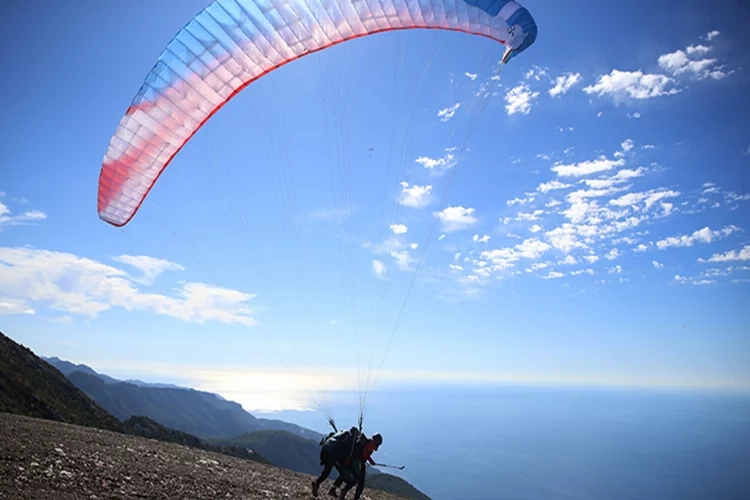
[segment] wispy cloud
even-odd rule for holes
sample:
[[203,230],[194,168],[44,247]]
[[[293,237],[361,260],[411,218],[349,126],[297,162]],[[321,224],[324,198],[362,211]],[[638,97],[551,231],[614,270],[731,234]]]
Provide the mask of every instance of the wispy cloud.
[[698,259],[699,262],[723,262],[746,261],[750,260],[750,244],[745,246],[738,250],[731,250],[724,253],[715,253],[708,259]]
[[602,155],[594,160],[590,160],[577,163],[565,164],[558,162],[550,169],[561,177],[579,177],[610,170],[616,167],[624,166],[625,162],[622,158],[615,160],[609,159]]
[[527,114],[531,111],[532,103],[539,97],[539,92],[531,90],[527,84],[522,83],[510,89],[505,96],[506,105],[505,108],[508,115],[521,114]]
[[409,230],[407,226],[403,224],[390,224],[389,228],[395,235],[404,234]]
[[[614,69],[608,74],[600,76],[595,83],[584,88],[584,92],[594,95],[603,96],[612,96],[616,102],[627,98],[640,100],[672,95],[679,93],[685,88],[678,88],[678,78],[687,76],[694,80],[703,80],[707,79],[720,80],[733,73],[733,70],[726,71],[724,66],[719,66],[717,57],[704,57],[714,49],[710,46],[699,44],[659,55],[656,59],[660,68],[668,74],[654,73],[645,73],[641,70],[629,71]],[[719,31],[713,31],[703,37],[707,41],[711,41],[718,35]],[[680,83],[685,83],[684,79],[680,79]]]
[[382,261],[378,260],[372,260],[372,271],[375,276],[379,279],[384,279],[386,270],[386,265]]
[[671,247],[690,247],[697,243],[710,243],[714,241],[728,236],[740,230],[737,226],[732,225],[724,227],[720,230],[711,230],[708,226],[695,231],[689,235],[673,236],[657,241],[656,245],[658,249],[662,250]]
[[553,180],[548,182],[542,183],[538,186],[537,191],[543,193],[547,193],[553,190],[565,189],[573,186],[570,184],[564,183],[557,180]]
[[[29,225],[47,219],[47,215],[43,212],[38,210],[28,210],[16,215],[14,215],[9,207],[2,201],[0,201],[0,231],[2,231],[5,226],[14,226]],[[7,194],[1,193],[0,198],[4,198]]]
[[420,156],[415,161],[427,169],[432,170],[449,169],[455,166],[457,162],[453,154],[456,148],[446,148],[444,155],[439,158],[434,158],[426,156]]
[[257,323],[253,316],[253,312],[247,304],[256,295],[198,282],[182,282],[172,295],[142,292],[137,286],[137,281],[125,271],[85,257],[80,257],[73,254],[25,247],[19,248],[0,247],[0,280],[3,284],[3,292],[6,297],[30,308],[33,304],[70,314],[94,317],[116,306],[130,311],[137,310],[173,317],[186,322],[202,323],[214,321],[230,324],[237,323],[252,326]]
[[600,96],[612,96],[617,100],[627,97],[640,100],[675,94],[680,91],[673,87],[674,80],[666,75],[644,73],[640,71],[623,71],[615,69],[608,74],[600,76],[595,84],[583,88],[584,92]]
[[35,315],[36,311],[27,304],[25,300],[0,296],[0,316],[9,315],[17,315],[21,314],[26,315]]
[[703,38],[708,41],[712,41],[712,40],[720,35],[720,31],[716,30],[712,30],[705,34],[702,38]]
[[427,206],[429,204],[432,187],[431,185],[412,185],[410,186],[408,182],[404,181],[399,184],[403,187],[400,195],[397,201],[402,205],[414,208],[419,208]]
[[460,103],[457,103],[452,106],[447,107],[442,109],[438,111],[437,115],[442,122],[446,122],[453,118],[457,111],[461,105]]
[[675,76],[686,75],[699,80],[710,78],[715,79],[721,79],[729,75],[721,68],[716,66],[717,58],[704,58],[696,59],[693,57],[700,57],[710,51],[710,47],[700,45],[698,46],[690,46],[684,50],[679,50],[659,56],[658,63],[661,68]]
[[580,73],[568,73],[563,75],[559,76],[555,79],[555,85],[548,90],[549,95],[553,97],[557,97],[567,93],[572,87],[581,81],[581,77]]
[[462,206],[450,206],[439,212],[435,212],[432,214],[442,222],[442,231],[448,233],[467,229],[479,222],[478,218],[474,215],[475,209],[470,207],[466,208]]
[[142,273],[141,278],[133,278],[134,280],[148,284],[152,283],[159,275],[166,271],[172,270],[175,271],[184,271],[185,269],[182,265],[163,259],[147,256],[140,256],[123,255],[112,258],[116,261],[130,266],[136,269]]

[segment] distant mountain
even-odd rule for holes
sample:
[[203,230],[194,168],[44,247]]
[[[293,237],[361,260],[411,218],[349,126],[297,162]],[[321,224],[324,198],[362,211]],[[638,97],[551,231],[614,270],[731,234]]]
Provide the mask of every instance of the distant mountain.
[[291,470],[316,475],[320,474],[321,469],[319,456],[320,452],[319,442],[310,440],[285,431],[266,430],[248,433],[226,440],[209,440],[214,443],[231,444],[238,445],[252,449],[265,457],[273,464]]
[[[122,422],[98,405],[59,370],[35,355],[32,351],[16,343],[0,332],[0,412],[34,417],[97,428],[169,442],[265,463],[271,463],[259,454],[238,445],[216,445],[205,442],[193,435],[166,427],[143,416],[132,416]],[[104,380],[94,375],[84,366],[56,360],[66,370],[74,369],[70,374],[75,377],[85,377],[105,385]]]
[[163,384],[155,384],[151,383],[144,385],[119,380],[97,372],[87,365],[77,364],[54,357],[44,359],[67,375],[69,380],[111,414],[123,421],[135,415],[146,416],[163,425],[204,438],[229,438],[255,431],[268,430],[283,430],[309,439],[320,440],[321,434],[294,424],[273,419],[260,419],[245,411],[238,403],[227,400],[213,393]]
[[116,431],[122,430],[122,424],[69,381],[60,371],[40,359],[29,349],[16,343],[0,332],[0,411]]
[[146,416],[165,426],[192,434],[204,438],[236,436],[251,431],[263,429],[263,425],[253,416],[243,410],[237,403],[220,400],[211,394],[190,389],[142,387],[126,382],[106,383],[101,378],[79,371],[74,371],[67,376],[74,384],[116,417],[123,420],[135,415]]
[[168,428],[146,417],[138,416],[128,418],[124,423],[124,427],[127,433],[136,436],[154,439],[165,442],[169,442],[220,453],[246,459],[253,460],[258,462],[270,464],[271,462],[254,451],[242,446],[236,445],[217,445],[206,442],[197,437],[187,433]]
[[[210,393],[181,388],[143,387],[99,374],[85,365],[78,365],[55,358],[40,359],[30,350],[14,342],[0,332],[0,414],[4,412],[98,428],[219,453],[259,462],[270,463],[282,468],[319,475],[319,433],[282,421],[256,418],[243,410],[240,405]],[[370,468],[366,487],[421,500],[428,498],[404,480]],[[204,429],[208,426],[225,432],[233,426],[257,428],[256,432],[244,432],[234,439],[219,435],[222,439],[201,439],[194,434],[143,415],[144,412],[158,413],[167,422],[183,412],[179,423]],[[266,426],[276,426],[287,430],[270,430]],[[106,411],[110,407],[114,416]],[[67,379],[62,370],[68,372]]]
[[[232,444],[251,449],[268,459],[272,464],[288,469],[317,476],[321,473],[319,440],[313,441],[288,432],[267,430],[245,434],[229,440],[208,440],[215,444]],[[367,472],[366,487],[419,500],[431,500],[427,496],[402,478],[384,473],[373,467],[369,467]],[[334,468],[331,474],[332,480],[338,476],[337,472]]]
[[[97,372],[90,367],[84,364],[75,364],[71,362],[63,360],[57,357],[40,357],[54,366],[66,376],[75,371],[80,371],[100,378],[107,383],[114,383],[123,382],[123,380],[116,379],[110,376],[103,374]],[[176,388],[184,388],[175,384],[152,383],[142,381],[135,379],[129,379],[124,381],[138,386],[145,387]]]

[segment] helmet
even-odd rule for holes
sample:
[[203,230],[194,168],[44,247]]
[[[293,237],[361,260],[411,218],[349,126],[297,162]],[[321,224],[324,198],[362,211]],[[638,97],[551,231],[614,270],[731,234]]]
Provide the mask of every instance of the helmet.
[[375,433],[372,438],[376,445],[376,450],[378,449],[380,445],[382,445],[383,440],[381,435],[379,433]]

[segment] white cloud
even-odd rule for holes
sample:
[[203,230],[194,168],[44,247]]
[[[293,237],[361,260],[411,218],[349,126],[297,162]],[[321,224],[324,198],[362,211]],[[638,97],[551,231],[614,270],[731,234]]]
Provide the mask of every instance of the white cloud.
[[628,138],[621,143],[621,147],[624,152],[627,152],[633,149],[635,144],[633,140]]
[[535,233],[542,231],[543,228],[537,224],[533,224],[529,229],[530,232]]
[[[515,246],[484,251],[480,254],[482,259],[489,262],[493,265],[492,271],[500,271],[506,269],[512,268],[516,262],[522,259],[534,260],[539,258],[546,252],[553,248],[548,244],[536,238],[530,238]],[[537,268],[547,267],[545,265]]]
[[534,201],[535,197],[533,196],[529,196],[531,197],[521,198],[514,198],[516,199],[506,201],[506,205],[508,206],[512,206],[516,204],[518,204],[523,205]]
[[556,180],[549,181],[551,182],[542,183],[537,187],[537,191],[544,193],[547,193],[553,190],[565,189],[573,186]]
[[439,212],[435,212],[432,214],[441,221],[443,229],[442,230],[447,233],[461,230],[469,228],[478,222],[478,219],[474,216],[475,208],[465,208],[462,206],[450,206]]
[[644,192],[628,193],[616,199],[610,200],[609,204],[620,207],[638,207],[642,202],[645,209],[646,210],[650,209],[653,205],[662,200],[668,198],[680,197],[680,192],[665,189],[661,189],[654,189]]
[[657,269],[660,269],[664,267],[664,264],[659,262],[655,260],[652,262],[653,267]]
[[452,118],[460,107],[462,105],[459,103],[457,103],[452,106],[439,110],[437,115],[441,120],[442,122],[446,122]]
[[443,240],[446,236],[446,234],[442,234],[438,237],[438,241],[439,241]]
[[491,235],[486,235],[486,234],[481,237],[477,234],[475,234],[472,239],[474,242],[485,243],[489,241],[491,237],[489,236]]
[[533,78],[536,81],[540,81],[543,76],[547,76],[547,73],[545,69],[535,65],[525,73],[524,77],[527,81]]
[[617,266],[607,268],[608,273],[611,274],[618,274],[622,273],[623,269],[621,265],[615,265]]
[[577,259],[571,255],[567,255],[560,263],[560,264],[567,265],[574,265],[578,263]]
[[567,253],[576,248],[584,248],[587,246],[576,238],[576,229],[572,224],[566,223],[544,234],[546,237],[555,248]]
[[375,276],[379,279],[383,279],[385,275],[386,269],[386,265],[382,261],[378,260],[372,260],[372,271]]
[[705,34],[704,37],[707,41],[712,41],[712,40],[720,35],[720,31],[716,30],[713,30]]
[[599,172],[610,170],[616,167],[623,166],[625,162],[622,158],[617,160],[612,160],[608,159],[604,156],[600,156],[598,159],[585,161],[579,163],[567,164],[556,163],[550,170],[556,172],[558,176],[565,177],[578,177],[588,175]]
[[686,54],[682,50],[678,50],[672,53],[661,55],[658,59],[659,66],[666,70],[676,73],[681,68],[688,64],[689,60]]
[[536,259],[552,248],[550,245],[535,238],[531,238],[526,240],[520,244],[515,246],[519,255],[524,258],[531,259]]
[[20,314],[29,315],[33,315],[37,312],[27,304],[25,300],[16,299],[0,296],[0,316],[9,315],[16,315]]
[[478,74],[474,73],[464,72],[465,76],[469,78],[470,80],[474,81],[478,76]]
[[37,210],[32,210],[26,211],[18,215],[13,215],[9,207],[2,202],[0,202],[0,231],[2,231],[4,226],[15,226],[26,225],[44,220],[48,217],[44,212]]
[[717,61],[715,58],[707,58],[696,60],[691,60],[686,53],[680,50],[660,56],[658,62],[662,68],[676,76],[686,74],[700,80],[708,78],[719,79],[726,77],[728,75],[719,68],[713,68]]
[[580,73],[567,73],[567,74],[559,76],[555,79],[555,85],[548,91],[550,96],[555,97],[565,94],[569,90],[576,84],[581,81],[581,77]]
[[683,235],[674,237],[670,237],[657,241],[656,246],[662,250],[671,247],[690,247],[697,243],[710,243],[716,240],[730,235],[735,232],[740,230],[737,226],[729,225],[720,230],[711,230],[708,226],[698,230],[689,235]]
[[686,48],[687,55],[692,56],[702,56],[709,52],[712,48],[702,45],[691,45]]
[[521,83],[507,92],[505,96],[506,105],[505,108],[508,115],[512,115],[517,113],[526,114],[530,112],[533,101],[539,96],[539,92],[532,92],[527,84]]
[[549,267],[550,263],[548,262],[536,262],[538,263],[533,263],[527,270],[527,272],[531,272],[537,270],[543,269]]
[[610,95],[618,99],[625,97],[636,99],[646,99],[675,94],[680,91],[671,87],[675,80],[665,75],[657,74],[645,74],[641,71],[622,71],[614,69],[610,74],[600,76],[596,83],[583,89],[585,93],[601,96]]
[[453,167],[457,164],[453,153],[456,148],[447,148],[444,155],[439,158],[433,158],[424,156],[418,157],[415,162],[430,170],[441,169],[449,169]]
[[613,260],[620,256],[621,255],[618,249],[614,248],[604,256],[608,260]]
[[570,274],[575,276],[585,274],[590,275],[594,275],[595,273],[593,269],[587,268],[589,269],[583,269],[572,271]]
[[703,259],[699,259],[699,262],[723,262],[742,261],[746,261],[750,260],[750,245],[746,245],[738,251],[736,250],[732,250],[722,254],[718,253],[713,254],[707,261]]
[[425,186],[414,185],[410,186],[408,182],[404,181],[399,184],[402,186],[402,191],[398,201],[401,205],[417,208],[423,207],[429,204],[432,187],[431,185],[423,185]]
[[450,264],[449,267],[453,270],[458,271],[462,271],[465,269],[460,265],[454,264]]
[[176,271],[183,271],[186,269],[181,265],[164,259],[147,256],[138,256],[123,255],[112,258],[116,261],[133,267],[141,272],[143,276],[140,281],[146,284],[150,284],[160,275],[164,272],[169,270]]
[[555,271],[550,271],[548,275],[546,276],[542,276],[543,279],[555,279],[563,277],[564,275],[563,273]]
[[683,284],[687,284],[689,283],[695,285],[707,285],[716,283],[716,280],[708,280],[704,279],[698,280],[693,279],[679,275],[675,275],[673,279],[677,282]]
[[539,220],[540,216],[544,214],[544,210],[538,209],[530,213],[520,212],[517,215],[516,220],[522,221],[523,220],[530,221],[534,221]]
[[400,234],[404,234],[408,231],[408,227],[406,225],[402,224],[390,224],[390,229],[393,233],[397,235]]
[[250,326],[257,324],[247,304],[255,295],[202,283],[182,282],[172,295],[142,292],[135,285],[136,281],[125,271],[87,258],[67,253],[29,248],[5,248],[0,248],[0,282],[3,286],[5,296],[13,300],[39,304],[66,313],[93,317],[114,307],[151,312],[176,318],[186,322],[203,323],[207,321],[217,321],[229,324],[238,323]]

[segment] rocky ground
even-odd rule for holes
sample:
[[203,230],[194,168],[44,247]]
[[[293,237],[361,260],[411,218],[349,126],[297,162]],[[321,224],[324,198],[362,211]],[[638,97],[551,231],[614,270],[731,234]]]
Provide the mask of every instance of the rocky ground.
[[[237,500],[312,499],[310,488],[311,476],[259,463],[173,444],[90,428],[5,413],[0,413],[0,499],[88,500],[105,499],[233,499]],[[399,497],[377,491],[365,489],[362,500],[403,500]],[[331,499],[326,493],[329,483],[325,483],[318,497]],[[352,490],[346,498],[354,496]]]

